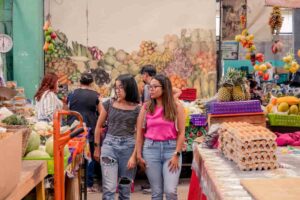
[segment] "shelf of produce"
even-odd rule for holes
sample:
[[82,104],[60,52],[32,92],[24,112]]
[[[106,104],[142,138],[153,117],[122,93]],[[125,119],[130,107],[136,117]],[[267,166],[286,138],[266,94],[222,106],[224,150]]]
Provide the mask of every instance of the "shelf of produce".
[[247,113],[229,114],[208,114],[208,123],[209,127],[214,124],[218,123],[229,122],[247,122],[254,125],[266,127],[266,118],[263,112],[260,112],[256,113]]

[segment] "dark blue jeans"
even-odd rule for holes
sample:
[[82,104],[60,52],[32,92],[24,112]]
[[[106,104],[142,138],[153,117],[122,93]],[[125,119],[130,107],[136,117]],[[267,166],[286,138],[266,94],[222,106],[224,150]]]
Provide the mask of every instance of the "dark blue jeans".
[[94,159],[93,155],[94,153],[94,142],[89,142],[89,144],[91,155],[91,160],[88,164],[87,169],[87,187],[92,187],[94,182],[94,176],[95,166],[97,163]]

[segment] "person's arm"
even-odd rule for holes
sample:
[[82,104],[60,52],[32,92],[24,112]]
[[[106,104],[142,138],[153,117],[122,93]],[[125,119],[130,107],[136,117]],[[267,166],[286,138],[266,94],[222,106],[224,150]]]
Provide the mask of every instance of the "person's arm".
[[185,115],[183,106],[179,103],[177,103],[177,122],[178,132],[176,145],[176,149],[172,158],[169,163],[169,168],[171,172],[176,172],[179,168],[179,157],[178,153],[182,153],[181,152],[185,139]]
[[143,125],[144,123],[146,112],[146,110],[144,106],[142,106],[137,121],[137,128],[136,145],[135,147],[136,151],[137,159],[143,170],[145,168],[145,164],[146,164],[143,158],[142,157],[142,148],[144,141]]
[[179,89],[175,87],[173,87],[172,90],[173,96],[176,101],[177,101],[179,97],[182,93],[183,92]]
[[177,103],[177,110],[178,114],[177,119],[178,130],[178,134],[176,148],[176,152],[181,152],[182,148],[184,144],[185,138],[185,113],[183,105],[179,103]]
[[94,158],[99,161],[100,157],[100,143],[102,131],[103,130],[102,127],[107,117],[107,112],[103,105],[100,103],[99,102],[101,113],[100,111],[100,116],[98,118],[97,123],[95,129],[94,140],[95,145]]

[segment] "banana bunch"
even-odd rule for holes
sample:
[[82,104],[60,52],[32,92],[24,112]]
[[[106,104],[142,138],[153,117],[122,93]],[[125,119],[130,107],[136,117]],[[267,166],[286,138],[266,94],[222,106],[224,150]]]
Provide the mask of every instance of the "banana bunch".
[[269,25],[271,29],[271,33],[273,34],[277,34],[278,35],[282,26],[283,21],[283,17],[282,17],[280,8],[275,6],[274,8],[273,6],[273,10],[269,19]]
[[166,50],[162,53],[156,51],[150,55],[143,56],[138,65],[141,66],[145,65],[150,64],[156,67],[156,70],[159,72],[163,71],[164,69],[171,60],[172,62],[173,57],[172,53],[168,50]]

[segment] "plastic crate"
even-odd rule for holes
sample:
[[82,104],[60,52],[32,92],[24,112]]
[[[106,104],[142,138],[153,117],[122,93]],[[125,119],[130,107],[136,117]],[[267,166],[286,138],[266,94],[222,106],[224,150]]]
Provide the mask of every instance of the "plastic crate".
[[[23,160],[43,160],[47,161],[47,167],[48,173],[49,175],[53,175],[54,173],[54,159],[53,157],[49,158],[28,158],[24,157]],[[66,168],[68,164],[68,161],[69,155],[68,155],[64,157],[64,168]]]
[[214,114],[226,114],[245,113],[251,113],[262,112],[261,105],[259,100],[251,100],[249,101],[240,101],[222,102],[213,102],[210,104],[209,113]]
[[185,88],[187,89],[183,89],[181,95],[180,94],[179,99],[188,101],[192,101],[196,100],[197,94],[197,90],[193,88]]
[[198,126],[204,126],[208,123],[207,122],[206,116],[199,114],[194,114],[190,115],[191,118],[191,120],[190,120],[193,125]]
[[270,113],[269,115],[268,113],[269,122],[271,126],[279,126],[296,127],[300,127],[300,116],[298,115],[288,115],[276,114]]

